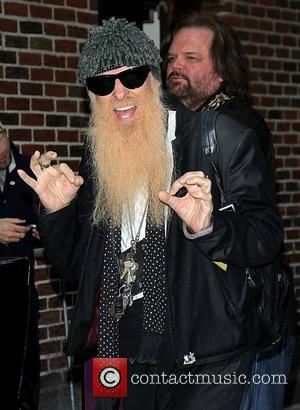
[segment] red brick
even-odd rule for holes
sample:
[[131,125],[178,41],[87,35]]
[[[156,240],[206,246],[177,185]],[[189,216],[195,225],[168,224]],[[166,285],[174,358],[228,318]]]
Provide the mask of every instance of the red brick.
[[258,26],[256,27],[263,31],[269,32],[275,32],[273,22],[265,20],[260,20]]
[[47,357],[46,359],[40,359],[40,373],[41,373],[45,372],[49,370]]
[[48,330],[49,334],[49,337],[52,338],[60,337],[65,336],[65,330],[64,325],[57,325],[53,326],[49,326]]
[[75,41],[69,40],[55,40],[55,50],[56,52],[75,53],[77,50],[77,44]]
[[5,14],[7,15],[24,16],[28,16],[28,7],[26,4],[18,2],[6,2],[4,5]]
[[77,70],[76,72],[73,70],[56,70],[55,74],[55,78],[56,82],[75,83],[76,83],[77,77]]
[[[35,280],[37,281],[41,281],[45,280],[49,278],[49,273],[47,268],[35,268]],[[34,133],[34,137],[38,131],[39,130],[35,130]],[[35,262],[37,263],[38,261],[36,260]]]
[[27,52],[20,52],[19,55],[19,59],[20,65],[27,65],[40,66],[42,63],[42,58],[41,54],[37,53]]
[[52,8],[48,7],[33,5],[31,5],[30,8],[30,14],[32,18],[40,18],[51,19],[53,18],[52,13]]
[[57,136],[57,141],[64,142],[78,142],[79,138],[78,134],[80,133],[77,131],[59,130],[58,129]]
[[230,25],[234,27],[241,27],[242,25],[242,21],[240,17],[234,14],[230,14],[226,15],[220,16],[223,21]]
[[32,68],[31,71],[31,80],[36,81],[40,81],[38,80],[45,81],[52,81],[53,79],[53,70],[45,68]]
[[273,97],[265,96],[261,98],[261,105],[265,107],[274,107],[275,101],[275,99]]
[[257,29],[258,27],[258,19],[253,17],[245,17],[243,20],[243,26],[248,28],[249,30],[249,28],[253,29]]
[[1,97],[0,98],[0,111],[4,111],[5,109],[5,99]]
[[[286,238],[289,239],[298,239],[299,237],[299,230],[295,230],[296,229],[292,230],[286,230]],[[295,261],[300,262],[300,258],[298,254],[298,256],[292,255],[290,255],[290,261]]]
[[67,29],[67,33],[68,37],[75,37],[76,39],[80,38],[85,39],[88,37],[88,32],[87,28],[79,26],[69,26]]
[[38,331],[39,331],[39,338],[40,340],[47,339],[48,337],[48,332],[47,328],[43,327],[43,328],[40,327]]
[[[52,130],[45,129],[41,129],[39,130],[34,130],[34,140],[37,141],[43,141],[47,142],[54,141],[55,139],[55,132]],[[48,275],[47,276],[48,278]]]
[[29,83],[21,83],[20,86],[21,94],[28,95],[42,95],[43,91],[43,88],[41,84],[39,83],[27,82]]
[[291,134],[287,135],[284,135],[283,140],[284,144],[293,144],[291,145],[297,144],[299,143],[298,138],[299,137],[295,134],[291,135]]
[[75,113],[77,109],[77,104],[75,101],[65,100],[57,100],[56,105],[56,110],[59,112],[71,112]]
[[71,7],[80,8],[88,9],[88,5],[87,0],[67,0],[67,6]]
[[265,46],[261,46],[260,49],[260,55],[266,57],[264,56],[271,57],[269,56],[274,56],[275,52],[275,50],[273,48]]
[[7,99],[7,109],[12,110],[29,110],[30,106],[29,105],[29,99],[21,98],[15,98],[11,97]]
[[66,88],[64,85],[60,85],[48,83],[49,84],[45,84],[45,95],[48,96],[65,97],[66,95]]
[[47,301],[48,302],[46,297],[41,297],[41,294],[39,297],[39,312],[44,311],[48,309],[48,305]]
[[67,66],[68,68],[72,68],[76,69],[77,72],[78,66],[78,61],[79,57],[77,56],[67,56]]
[[66,0],[44,0],[45,5],[46,4],[53,5],[64,5],[65,1]]
[[1,31],[4,32],[17,32],[17,21],[10,19],[0,18],[0,23]]
[[283,45],[286,46],[293,47],[297,47],[297,39],[295,37],[289,36],[284,36],[283,39]]
[[267,12],[267,17],[273,19],[277,19],[281,18],[281,13],[280,9],[271,8],[266,10]]
[[38,290],[39,294],[45,295],[49,295],[53,294],[55,288],[53,286],[55,282],[53,284],[52,280],[50,283],[42,283],[38,284]]
[[275,24],[275,32],[278,33],[289,33],[290,31],[290,26],[288,22],[287,23],[277,22]]
[[71,9],[63,8],[54,8],[54,19],[56,20],[71,21],[75,21],[75,11]]
[[58,56],[48,55],[44,55],[44,65],[48,66],[57,67],[65,67],[65,61],[66,61],[64,56]]
[[29,145],[24,145],[22,148],[22,153],[26,154],[27,155],[32,156],[36,150],[41,151],[39,152],[43,152],[45,151],[43,146],[42,145],[34,144],[27,144]]
[[17,94],[18,86],[16,82],[6,81],[0,81],[0,87],[1,93],[6,94]]
[[251,33],[251,41],[255,43],[265,43],[266,41],[266,37],[265,33],[255,32],[253,33]]
[[296,119],[298,116],[298,112],[296,111],[284,111],[284,118],[292,120],[292,119]]
[[23,113],[25,114],[21,114],[21,124],[29,126],[30,125],[34,126],[38,126],[43,125],[44,121],[44,116],[41,114],[29,114]]
[[46,310],[48,311],[40,312],[39,325],[40,326],[42,325],[60,323],[60,314],[59,310]]
[[98,23],[98,17],[96,13],[80,12],[78,12],[77,15],[77,19],[79,23],[87,24],[92,25],[97,25]]
[[278,71],[282,70],[282,62],[277,60],[268,60],[267,62],[267,66],[269,69]]
[[40,343],[40,353],[42,356],[46,354],[60,353],[61,351],[61,343],[58,341],[50,341],[46,342]]
[[67,368],[67,358],[64,356],[59,356],[61,357],[57,357],[51,358],[49,360],[49,367],[51,370],[55,370],[60,369]]
[[35,111],[45,111],[49,112],[54,111],[54,100],[52,99],[34,99],[33,97],[32,102],[32,110]]
[[81,99],[79,102],[79,112],[82,113],[89,113],[89,102],[87,98],[86,99],[82,101]]
[[65,26],[64,26],[60,24],[45,23],[44,27],[45,33],[46,35],[55,36],[65,36],[65,32],[66,30]]
[[297,13],[294,12],[296,11],[288,10],[284,9],[286,10],[282,10],[282,19],[290,22],[291,21],[297,21]]
[[17,129],[10,129],[10,137],[15,141],[31,141],[32,137],[31,129],[26,129],[18,127]]
[[277,84],[270,84],[269,87],[269,93],[272,94],[281,95],[283,92],[282,86]]
[[263,7],[258,6],[254,6],[250,8],[250,12],[249,13],[250,15],[262,18],[265,17],[266,11],[267,10]]

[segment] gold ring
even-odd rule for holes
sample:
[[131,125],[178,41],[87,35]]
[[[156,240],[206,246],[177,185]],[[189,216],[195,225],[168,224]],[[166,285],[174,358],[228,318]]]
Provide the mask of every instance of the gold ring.
[[41,170],[44,170],[50,167],[51,163],[51,162],[44,163],[43,161],[39,159],[38,161],[39,167],[40,165]]

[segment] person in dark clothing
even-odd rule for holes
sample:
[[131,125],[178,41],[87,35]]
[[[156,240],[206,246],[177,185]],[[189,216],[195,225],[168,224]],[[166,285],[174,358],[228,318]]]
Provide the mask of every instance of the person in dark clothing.
[[[7,380],[1,384],[2,391],[1,396],[8,409],[15,409],[19,406],[33,410],[38,409],[39,375],[40,368],[39,363],[38,322],[38,298],[33,276],[34,256],[33,252],[34,242],[38,243],[39,234],[36,228],[37,219],[34,209],[34,193],[20,178],[17,173],[18,168],[24,169],[32,175],[29,164],[31,158],[19,153],[16,146],[10,142],[5,129],[0,122],[0,258],[23,257],[29,258],[31,271],[30,280],[30,299],[29,306],[23,306],[24,311],[29,310],[28,331],[24,365],[17,371],[21,380],[20,397],[9,395],[10,390],[5,387]],[[7,337],[7,343],[11,350],[10,355],[12,359],[15,353],[13,350],[14,342]],[[18,287],[18,282],[11,283],[12,289],[6,291],[11,292],[10,298],[14,297],[13,287]],[[25,293],[27,288],[18,291]],[[2,303],[6,300],[3,296]],[[11,318],[12,321],[18,318]],[[7,396],[7,400],[3,399]]]
[[[123,400],[104,398],[89,402],[89,409],[163,409],[182,410],[239,409],[244,389],[244,383],[228,383],[228,378],[243,377],[249,372],[251,353],[258,339],[253,329],[255,319],[247,284],[246,267],[269,263],[278,253],[283,239],[283,223],[275,208],[272,178],[255,131],[227,116],[220,117],[218,127],[226,128],[226,141],[220,141],[221,164],[230,201],[239,203],[239,213],[231,214],[220,210],[220,197],[211,165],[201,150],[201,135],[195,130],[199,119],[183,111],[178,112],[179,128],[175,124],[176,116],[172,110],[168,111],[162,99],[159,51],[151,40],[131,22],[113,18],[91,29],[90,36],[82,50],[79,63],[80,80],[87,88],[91,105],[90,125],[78,176],[64,163],[51,165],[57,154],[34,152],[30,165],[37,178],[32,178],[20,169],[19,174],[37,193],[47,212],[39,218],[48,256],[60,276],[79,281],[75,310],[67,345],[67,355],[85,353],[94,346],[97,358],[112,358],[127,357],[129,361],[129,396]],[[146,384],[135,382],[143,375],[148,377],[154,374],[172,376],[173,382]],[[201,383],[201,375],[207,381]]]
[[[174,109],[183,109],[182,105],[192,112],[197,113],[208,111],[217,111],[221,114],[226,116],[254,131],[264,157],[263,161],[267,164],[272,176],[270,183],[275,184],[274,167],[274,159],[271,133],[262,116],[250,105],[247,63],[242,51],[242,47],[234,30],[215,16],[204,13],[191,12],[181,17],[174,23],[167,41],[163,48],[166,54],[165,77],[166,86],[169,92],[178,99],[173,99]],[[286,309],[287,329],[285,340],[270,351],[256,355],[252,367],[252,376],[256,374],[263,375],[281,374],[287,377],[295,348],[295,301],[292,281],[291,280],[289,298]],[[252,383],[248,386],[241,410],[267,409],[278,410],[283,409],[285,384],[265,384],[261,383]],[[218,140],[226,139],[227,132],[225,128],[218,127],[217,123]],[[228,170],[222,170],[221,176],[226,184]]]

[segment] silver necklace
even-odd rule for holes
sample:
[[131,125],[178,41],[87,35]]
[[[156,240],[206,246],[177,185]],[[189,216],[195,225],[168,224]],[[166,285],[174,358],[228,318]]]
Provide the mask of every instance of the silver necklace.
[[109,313],[116,318],[117,321],[123,316],[127,307],[133,304],[132,288],[132,284],[136,279],[136,271],[140,268],[135,258],[136,253],[141,231],[144,220],[146,215],[148,203],[147,202],[136,234],[134,238],[129,205],[128,208],[128,213],[130,230],[131,238],[131,247],[124,260],[118,261],[120,276],[120,285],[119,289],[118,294],[115,298],[109,310]]
[[128,215],[130,231],[131,239],[131,248],[133,251],[135,255],[136,251],[136,247],[138,242],[139,242],[142,226],[146,215],[148,205],[148,201],[145,206],[141,220],[135,237],[134,237],[130,211],[129,206],[128,204]]

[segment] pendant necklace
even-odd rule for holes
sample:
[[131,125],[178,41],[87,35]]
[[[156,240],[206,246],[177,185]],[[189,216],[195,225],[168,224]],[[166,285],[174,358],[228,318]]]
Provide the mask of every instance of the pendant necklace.
[[139,242],[141,231],[143,224],[147,211],[148,203],[146,203],[143,213],[136,235],[134,237],[129,206],[128,207],[128,215],[131,238],[130,242],[131,246],[124,259],[118,259],[119,263],[120,281],[120,286],[118,291],[118,295],[115,297],[113,302],[108,312],[118,321],[123,316],[127,307],[133,305],[132,284],[136,279],[135,273],[139,268],[138,262],[135,260],[137,249],[137,243]]
[[125,278],[127,283],[135,282],[134,281],[136,277],[135,277],[134,273],[138,270],[139,266],[135,258],[137,247],[137,243],[139,242],[141,231],[146,214],[147,210],[147,203],[146,203],[140,223],[138,227],[136,235],[134,237],[133,230],[132,221],[129,206],[128,207],[128,215],[130,231],[131,239],[131,247],[129,251],[126,255],[120,274],[121,279]]

